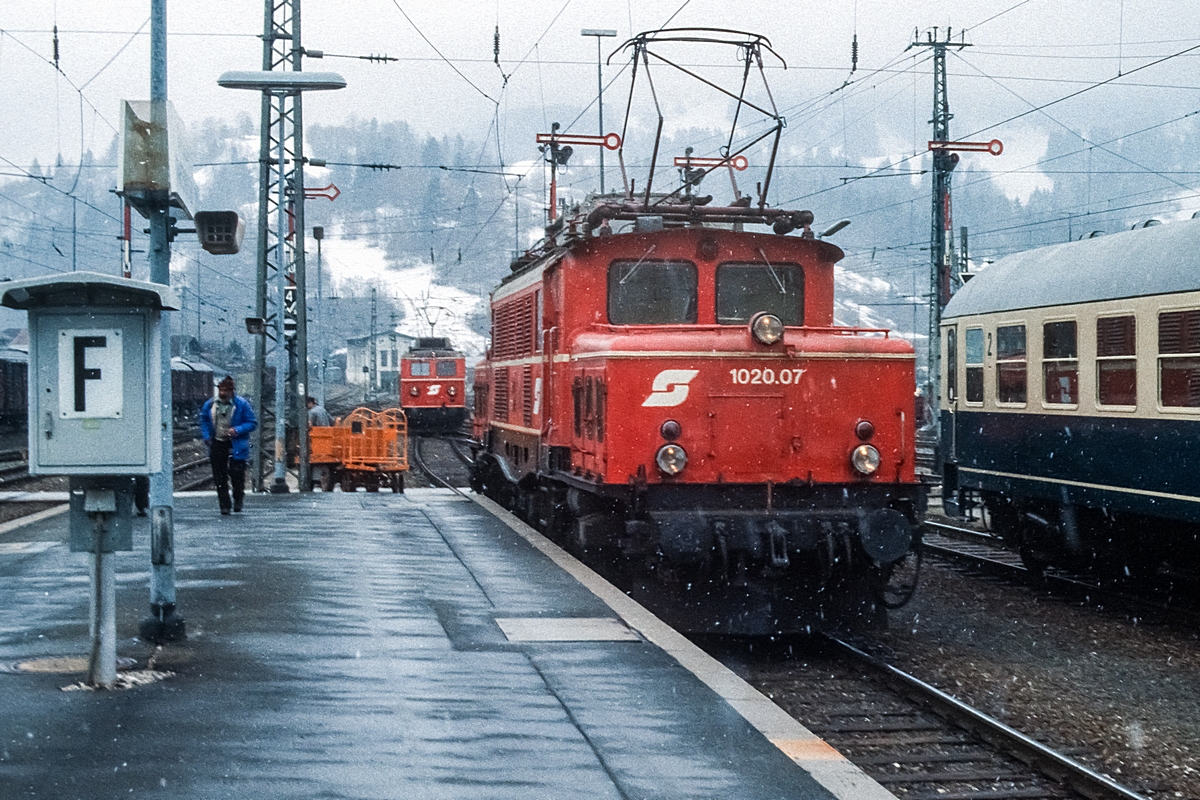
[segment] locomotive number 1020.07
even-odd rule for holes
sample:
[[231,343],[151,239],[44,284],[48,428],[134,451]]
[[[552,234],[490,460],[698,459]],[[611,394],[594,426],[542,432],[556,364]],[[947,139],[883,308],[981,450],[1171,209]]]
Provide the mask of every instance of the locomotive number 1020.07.
[[805,369],[799,368],[787,368],[777,371],[770,368],[734,368],[729,370],[732,381],[735,385],[772,385],[776,384],[787,385],[798,384]]

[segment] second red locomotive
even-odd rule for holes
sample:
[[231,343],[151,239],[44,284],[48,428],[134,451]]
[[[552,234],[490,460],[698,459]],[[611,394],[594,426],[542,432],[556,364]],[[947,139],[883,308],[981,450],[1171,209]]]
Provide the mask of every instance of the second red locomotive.
[[400,405],[405,412],[410,428],[415,431],[457,432],[465,423],[466,372],[464,354],[453,349],[447,337],[419,337],[401,358],[398,382]]

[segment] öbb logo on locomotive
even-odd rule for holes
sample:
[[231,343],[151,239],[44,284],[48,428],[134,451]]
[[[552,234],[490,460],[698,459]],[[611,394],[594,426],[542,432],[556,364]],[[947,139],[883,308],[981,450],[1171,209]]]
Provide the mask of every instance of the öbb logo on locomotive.
[[[713,157],[676,156],[680,182],[673,187],[661,171],[634,180],[622,170],[619,189],[552,211],[544,240],[512,261],[511,272],[491,294],[491,344],[474,371],[472,489],[497,501],[564,546],[678,629],[702,633],[765,635],[880,623],[915,591],[918,535],[926,494],[915,473],[915,357],[911,343],[889,331],[843,326],[834,321],[834,267],[845,255],[828,238],[842,223],[816,236],[812,211],[777,209],[766,202],[784,120],[765,103],[742,102],[745,83],[713,100],[739,99],[734,125],[747,125],[754,114],[766,114],[767,134]],[[732,31],[675,29],[638,34],[624,45],[639,64],[677,70],[678,55],[657,52],[683,43],[733,47],[766,82],[761,59],[776,56],[765,37]],[[567,156],[550,133],[543,138],[551,182]],[[757,197],[740,192],[735,163],[760,171]],[[707,107],[700,95],[719,85],[703,78],[690,107]],[[661,127],[645,151],[659,152]],[[702,196],[696,190],[708,175],[714,179]],[[745,153],[760,142],[762,161]],[[714,184],[728,171],[732,180],[723,188]]]
[[689,369],[667,369],[659,373],[654,379],[652,385],[652,393],[642,402],[643,407],[673,407],[681,405],[688,398],[690,382],[699,374],[699,370]]

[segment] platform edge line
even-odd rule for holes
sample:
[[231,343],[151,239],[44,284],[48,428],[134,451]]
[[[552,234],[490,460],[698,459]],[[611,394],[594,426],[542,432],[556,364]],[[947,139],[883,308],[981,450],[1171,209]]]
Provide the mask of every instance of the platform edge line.
[[628,625],[669,655],[711,689],[795,763],[838,798],[861,800],[896,800],[894,795],[764,695],[583,563],[489,498],[471,492],[471,499],[506,525],[567,572],[607,605]]

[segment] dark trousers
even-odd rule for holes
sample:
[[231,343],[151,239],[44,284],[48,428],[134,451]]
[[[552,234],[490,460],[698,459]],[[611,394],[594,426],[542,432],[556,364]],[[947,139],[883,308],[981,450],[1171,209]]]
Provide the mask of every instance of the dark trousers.
[[247,465],[246,461],[231,458],[232,442],[213,439],[210,448],[210,461],[217,492],[220,508],[225,511],[231,508],[230,495],[230,484],[232,484],[232,507],[238,511],[242,510],[244,495],[244,481]]

